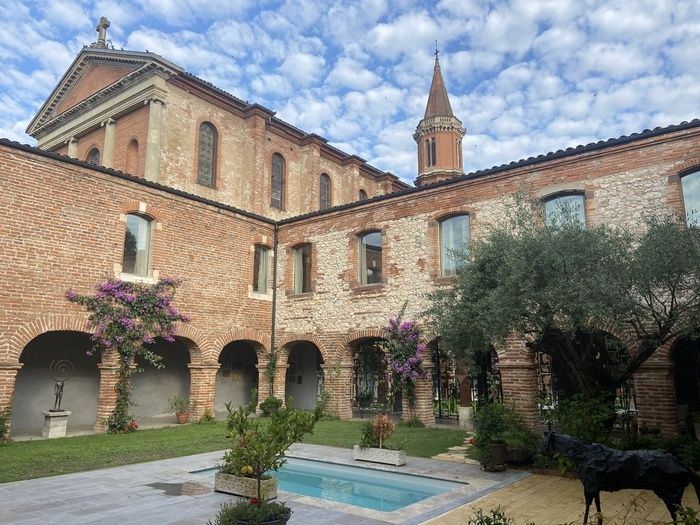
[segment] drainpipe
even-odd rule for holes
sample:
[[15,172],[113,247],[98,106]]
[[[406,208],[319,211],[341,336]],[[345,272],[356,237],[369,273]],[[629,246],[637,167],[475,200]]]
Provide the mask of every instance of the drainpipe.
[[[276,329],[277,290],[277,275],[278,233],[279,229],[277,221],[274,225],[273,256],[273,264],[272,287],[272,304],[271,335],[270,342],[271,340],[270,356],[271,358],[276,355],[275,343]],[[269,395],[274,396],[274,376],[269,384]]]

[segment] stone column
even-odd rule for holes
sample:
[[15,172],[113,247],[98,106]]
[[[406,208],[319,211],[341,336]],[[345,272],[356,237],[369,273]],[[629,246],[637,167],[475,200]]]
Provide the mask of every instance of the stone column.
[[194,408],[191,413],[191,420],[195,421],[199,419],[208,408],[214,414],[216,380],[216,376],[220,366],[218,363],[205,365],[187,364],[190,371],[190,400],[195,403]]
[[673,367],[673,363],[656,359],[652,357],[641,365],[633,375],[639,426],[658,427],[664,435],[676,435],[678,431],[677,413]]
[[113,167],[116,133],[116,121],[110,117],[100,124],[105,127],[103,149],[101,162],[104,167],[111,168]]
[[[15,389],[16,377],[17,373],[23,367],[22,363],[16,362],[0,362],[0,413],[4,412],[7,409],[11,409]],[[8,421],[8,428],[11,422],[12,421]]]
[[524,341],[514,336],[509,336],[505,344],[505,348],[498,351],[499,360],[498,367],[500,371],[503,396],[504,403],[511,403],[522,416],[528,427],[535,432],[541,432],[541,420],[538,408],[537,365],[534,360],[533,354],[525,345]]
[[146,149],[145,168],[145,180],[158,181],[159,177],[161,150],[162,120],[162,110],[164,102],[161,98],[153,97],[144,102],[149,106],[148,128]]
[[67,142],[68,146],[67,156],[73,158],[77,158],[78,156],[78,145],[79,141],[75,137],[71,137]]
[[107,420],[114,410],[117,396],[115,389],[118,377],[118,372],[119,368],[117,364],[112,362],[103,363],[98,363],[98,368],[100,375],[96,420],[94,426],[94,432],[104,432],[107,428]]

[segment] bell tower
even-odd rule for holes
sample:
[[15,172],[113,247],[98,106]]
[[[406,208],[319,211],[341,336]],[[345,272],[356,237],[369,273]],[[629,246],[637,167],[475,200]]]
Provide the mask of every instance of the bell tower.
[[462,151],[462,139],[465,134],[465,129],[459,119],[455,117],[452,111],[439,63],[439,52],[436,48],[434,70],[432,82],[424,117],[419,123],[413,136],[417,144],[418,158],[418,175],[415,182],[416,186],[421,186],[463,174]]

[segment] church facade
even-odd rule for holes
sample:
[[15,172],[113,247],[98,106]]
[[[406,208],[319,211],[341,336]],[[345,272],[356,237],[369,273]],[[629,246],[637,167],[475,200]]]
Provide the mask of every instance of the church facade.
[[[154,54],[107,49],[103,30],[97,43],[82,50],[27,129],[39,141],[36,148],[0,139],[0,169],[4,184],[0,199],[4,209],[0,323],[0,409],[12,406],[13,433],[33,433],[42,426],[41,410],[49,408],[54,388],[47,369],[55,360],[70,359],[75,370],[64,391],[64,406],[72,411],[70,426],[100,430],[115,401],[116,361],[111,351],[86,358],[90,342],[86,313],[63,297],[68,288],[88,295],[99,281],[112,277],[148,283],[167,275],[183,279],[176,298],[177,306],[193,320],[179,329],[176,343],[158,342],[153,350],[164,355],[165,368],[136,374],[133,385],[136,417],[167,421],[168,397],[184,395],[195,401],[195,418],[207,410],[222,410],[225,402],[244,403],[252,386],[307,409],[326,391],[329,411],[348,419],[364,398],[376,403],[387,400],[378,346],[389,318],[406,305],[405,318],[419,320],[428,305],[427,294],[454,282],[455,266],[448,254],[478,238],[506,213],[515,192],[526,189],[546,202],[573,197],[581,204],[586,224],[641,224],[648,210],[669,209],[682,213],[696,206],[688,186],[700,178],[700,120],[560,151],[465,175],[461,157],[462,123],[453,113],[437,59],[425,114],[415,131],[418,169],[415,188],[275,116],[269,109],[237,99]],[[670,342],[641,367],[634,377],[635,405],[640,423],[675,433],[689,393],[680,386],[674,349],[685,342]],[[537,425],[541,367],[522,341],[514,339],[495,349],[504,400],[514,403],[532,425]],[[434,423],[431,377],[419,381],[414,416],[429,425]],[[273,352],[277,357],[273,372],[267,365]],[[433,351],[440,344],[426,335]]]

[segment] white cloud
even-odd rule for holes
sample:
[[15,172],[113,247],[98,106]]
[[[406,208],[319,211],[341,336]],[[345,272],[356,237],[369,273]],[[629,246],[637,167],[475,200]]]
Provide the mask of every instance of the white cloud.
[[350,58],[341,57],[336,63],[333,69],[328,75],[327,80],[329,85],[337,87],[362,90],[373,87],[381,83],[381,78],[373,72],[367,69],[359,62]]
[[325,63],[323,57],[313,55],[306,53],[292,53],[287,56],[282,64],[279,68],[279,71],[298,85],[303,86],[307,86],[315,82],[318,78],[323,76],[323,70]]

